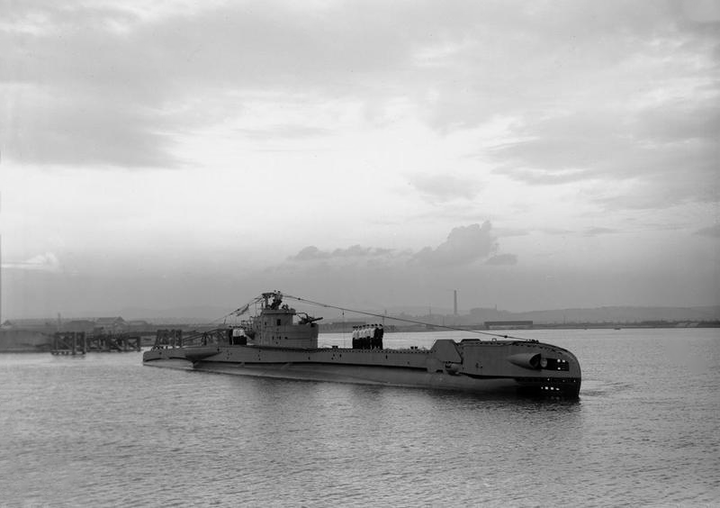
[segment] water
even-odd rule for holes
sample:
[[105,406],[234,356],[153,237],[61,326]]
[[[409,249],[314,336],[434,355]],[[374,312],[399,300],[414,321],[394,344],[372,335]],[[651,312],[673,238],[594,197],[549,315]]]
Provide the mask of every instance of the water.
[[[579,403],[489,398],[430,390],[263,379],[142,367],[140,353],[90,354],[84,358],[56,357],[48,354],[0,355],[0,506],[415,506],[448,504],[464,506],[720,506],[720,338],[716,329],[624,330],[522,331],[523,335],[567,347],[580,358],[584,379]],[[458,336],[452,333],[386,335],[386,345],[431,344],[433,338]],[[321,336],[321,343],[342,345],[349,336]]]

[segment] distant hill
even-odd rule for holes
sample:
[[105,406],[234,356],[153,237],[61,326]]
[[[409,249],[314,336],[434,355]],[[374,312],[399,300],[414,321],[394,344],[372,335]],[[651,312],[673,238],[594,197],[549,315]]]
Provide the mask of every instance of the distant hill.
[[[455,316],[447,309],[432,309],[417,307],[397,307],[380,310],[367,310],[383,316],[386,311],[388,316],[409,317],[437,324],[481,324],[487,321],[512,321],[531,320],[537,324],[610,323],[637,323],[651,321],[666,321],[670,322],[689,321],[720,321],[720,306],[688,307],[646,307],[616,306],[614,307],[586,308],[577,308],[515,312],[486,308],[475,308],[466,313]],[[326,321],[342,319],[342,314],[334,311],[326,311],[319,314],[324,316]],[[354,319],[345,315],[345,319]]]
[[612,323],[636,323],[650,321],[711,321],[720,319],[720,306],[682,308],[676,307],[605,307],[589,309],[577,308],[519,313],[512,313],[514,320],[532,320],[537,323],[601,323],[605,322]]
[[227,315],[235,309],[223,307],[205,306],[196,306],[192,307],[181,307],[166,309],[124,308],[117,314],[122,316],[126,319],[140,319],[159,324],[167,323],[184,324],[189,323],[208,322],[220,319]]
[[[647,307],[617,306],[594,308],[575,308],[518,312],[499,310],[492,308],[474,308],[454,316],[451,309],[438,308],[434,309],[417,306],[397,306],[384,309],[361,309],[379,316],[398,317],[436,324],[457,325],[475,325],[490,321],[512,321],[531,320],[537,324],[625,323],[629,324],[652,321],[680,322],[685,321],[720,321],[720,306],[686,307]],[[201,306],[163,309],[124,308],[117,311],[89,314],[81,317],[88,318],[99,316],[121,316],[126,320],[144,320],[150,323],[159,325],[170,324],[192,324],[218,322],[235,309],[225,307]],[[293,302],[293,306],[314,316],[324,318],[323,323],[335,322],[344,320],[373,322],[382,318],[348,312],[344,314],[337,309],[312,307]],[[31,320],[38,322],[31,326],[24,322],[29,320],[18,320],[15,327],[29,329],[52,328],[56,326],[57,318]]]

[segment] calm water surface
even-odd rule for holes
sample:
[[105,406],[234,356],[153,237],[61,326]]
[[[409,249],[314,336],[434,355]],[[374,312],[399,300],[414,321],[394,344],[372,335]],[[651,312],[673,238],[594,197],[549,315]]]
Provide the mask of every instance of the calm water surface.
[[[584,380],[579,403],[490,398],[428,390],[263,379],[142,367],[140,353],[90,354],[83,358],[55,357],[49,354],[0,355],[0,506],[437,506],[720,506],[720,338],[717,330],[621,330],[523,331],[523,336],[547,341],[574,351],[582,364]],[[386,335],[386,346],[431,345],[434,338],[468,336],[455,333]],[[321,335],[321,343],[344,345],[350,336]]]

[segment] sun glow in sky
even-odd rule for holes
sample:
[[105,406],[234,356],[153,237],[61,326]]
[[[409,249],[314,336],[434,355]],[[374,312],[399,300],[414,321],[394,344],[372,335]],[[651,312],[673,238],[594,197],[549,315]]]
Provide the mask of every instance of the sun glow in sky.
[[627,305],[720,305],[720,34],[720,3],[712,0],[519,2],[506,1],[128,2],[63,3],[34,0],[0,2],[0,88],[2,317],[115,314],[127,309],[203,306],[237,307],[262,291],[274,289],[338,304],[384,307],[403,304],[452,307],[450,288],[459,290],[462,309],[493,305],[510,310]]

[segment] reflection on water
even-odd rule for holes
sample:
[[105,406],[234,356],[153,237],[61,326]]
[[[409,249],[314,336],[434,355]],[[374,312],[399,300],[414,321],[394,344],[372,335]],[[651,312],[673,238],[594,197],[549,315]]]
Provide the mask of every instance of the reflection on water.
[[543,401],[416,389],[254,378],[141,367],[139,354],[92,354],[80,359],[45,355],[5,355],[0,358],[0,429],[0,476],[3,480],[0,505],[141,506],[145,505],[408,506],[441,504],[507,506],[709,505],[720,500],[720,450],[717,437],[718,391],[720,387],[720,357],[716,335],[706,330],[532,331],[523,332],[572,350],[581,360],[584,378],[580,401]]

